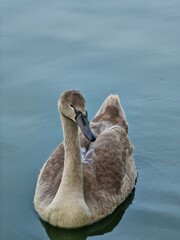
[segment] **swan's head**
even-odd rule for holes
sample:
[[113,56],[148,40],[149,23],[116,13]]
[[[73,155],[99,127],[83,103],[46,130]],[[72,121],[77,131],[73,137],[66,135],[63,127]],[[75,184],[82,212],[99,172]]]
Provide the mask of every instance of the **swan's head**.
[[69,90],[71,91],[65,91],[61,96],[58,102],[58,109],[61,114],[66,117],[77,123],[81,129],[86,138],[90,141],[94,141],[97,139],[96,138],[90,128],[85,104],[85,100],[84,98],[79,91],[73,90]]

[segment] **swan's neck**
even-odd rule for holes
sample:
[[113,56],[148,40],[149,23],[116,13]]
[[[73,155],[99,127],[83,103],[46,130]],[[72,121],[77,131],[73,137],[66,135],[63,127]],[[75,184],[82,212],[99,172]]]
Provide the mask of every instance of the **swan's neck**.
[[81,152],[79,139],[78,128],[77,124],[70,119],[66,118],[67,117],[61,116],[62,120],[64,136],[64,144],[65,152],[64,163],[64,167],[62,179],[61,184],[61,188],[63,188],[63,192],[67,192],[66,193],[70,191],[75,193],[76,192],[83,197],[84,197],[83,192],[83,173],[81,157]]
[[61,182],[57,192],[54,198],[49,207],[49,220],[52,224],[57,225],[64,227],[72,227],[72,228],[88,224],[92,221],[91,218],[91,213],[86,203],[84,198],[83,179],[83,166],[81,160],[80,142],[79,141],[78,127],[76,123],[69,119],[64,116],[61,116],[62,120],[64,136],[64,146],[65,150],[64,163],[64,167]]

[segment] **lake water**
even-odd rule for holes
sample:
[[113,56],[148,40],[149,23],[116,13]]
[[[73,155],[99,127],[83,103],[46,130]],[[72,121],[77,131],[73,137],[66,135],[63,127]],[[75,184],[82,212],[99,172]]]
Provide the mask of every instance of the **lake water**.
[[[180,0],[174,0],[135,0],[118,1],[114,0],[96,0],[87,1],[59,0],[49,1],[7,0],[1,2],[1,13],[0,50],[1,54],[0,119],[0,146],[1,150],[0,169],[0,239],[28,240],[32,239],[75,240],[87,239],[98,240],[120,239],[127,240],[133,239],[138,240],[180,240],[180,234]],[[86,99],[89,116],[92,118],[105,98],[111,93],[119,93],[129,124],[129,134],[135,147],[135,161],[138,169],[139,175],[135,191],[121,207],[109,218],[95,225],[75,231],[62,230],[41,222],[33,209],[33,198],[35,186],[40,168],[54,149],[62,140],[62,133],[57,106],[59,96],[65,89],[80,89]]]

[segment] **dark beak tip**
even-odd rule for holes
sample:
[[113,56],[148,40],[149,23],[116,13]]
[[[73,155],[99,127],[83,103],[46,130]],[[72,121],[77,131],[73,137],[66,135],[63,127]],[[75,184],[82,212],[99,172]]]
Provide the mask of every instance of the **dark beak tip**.
[[92,142],[94,142],[96,139],[96,137],[94,136],[89,140]]
[[94,132],[91,128],[89,128],[90,132],[89,131],[90,135],[89,134],[84,136],[86,136],[86,138],[88,138],[88,140],[92,142],[96,141],[96,137],[97,138],[95,133]]

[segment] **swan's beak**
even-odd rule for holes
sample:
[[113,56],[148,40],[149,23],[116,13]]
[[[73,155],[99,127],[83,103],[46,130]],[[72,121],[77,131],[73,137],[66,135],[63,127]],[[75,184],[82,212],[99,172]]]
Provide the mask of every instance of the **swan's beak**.
[[87,116],[87,115],[85,116],[81,113],[83,112],[78,112],[76,113],[76,117],[75,119],[81,130],[85,136],[89,141],[93,142],[97,139],[96,138],[94,134],[90,128],[89,123]]

